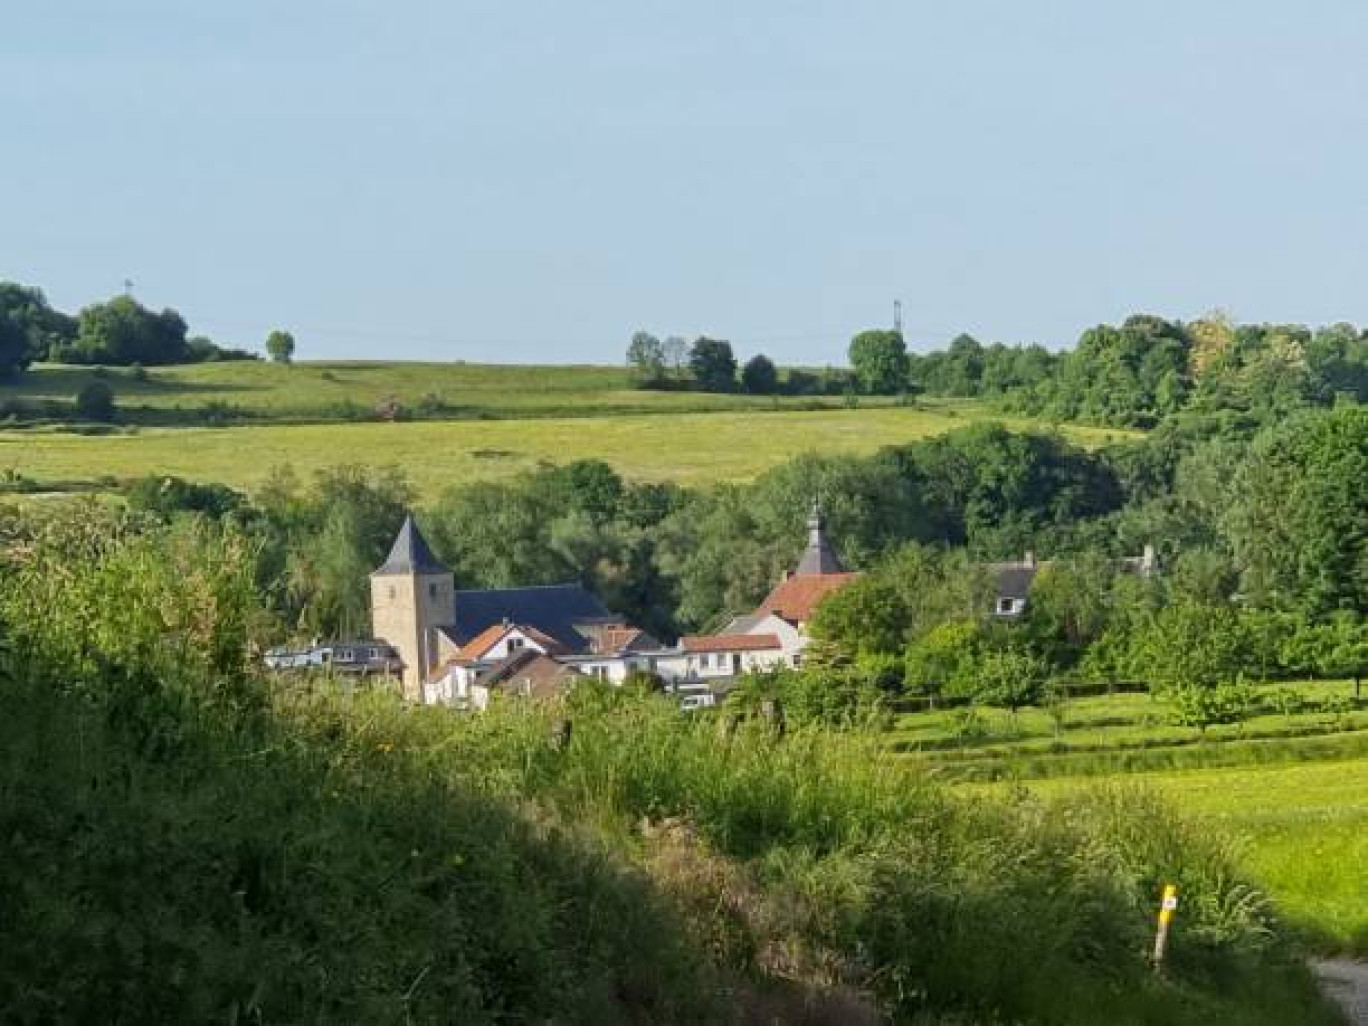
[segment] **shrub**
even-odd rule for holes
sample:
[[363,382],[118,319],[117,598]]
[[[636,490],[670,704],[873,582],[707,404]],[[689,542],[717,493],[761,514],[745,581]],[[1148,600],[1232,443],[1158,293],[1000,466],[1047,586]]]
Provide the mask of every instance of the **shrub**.
[[1242,683],[1208,686],[1195,685],[1169,690],[1167,693],[1175,705],[1175,721],[1182,725],[1196,727],[1203,732],[1211,725],[1241,722],[1248,717],[1255,705],[1255,699],[1252,689]]
[[112,388],[102,380],[95,380],[83,386],[76,396],[75,409],[78,416],[83,419],[98,422],[110,422],[115,419],[116,411],[115,397]]

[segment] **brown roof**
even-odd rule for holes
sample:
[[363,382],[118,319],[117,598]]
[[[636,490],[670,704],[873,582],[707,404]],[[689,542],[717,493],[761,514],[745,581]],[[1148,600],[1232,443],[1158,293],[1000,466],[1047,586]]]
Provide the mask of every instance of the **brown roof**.
[[560,693],[565,687],[569,680],[580,676],[578,671],[546,655],[527,648],[511,655],[493,668],[481,678],[481,683],[491,688],[498,688],[536,698],[551,697]]
[[759,634],[757,635],[718,635],[686,636],[680,639],[681,648],[686,652],[712,652],[773,650],[781,647],[778,637],[772,634]]
[[773,613],[793,623],[803,623],[808,622],[823,599],[851,583],[859,577],[859,573],[846,572],[835,574],[799,574],[788,577],[776,586],[756,610],[757,616]]
[[636,649],[659,647],[659,643],[642,629],[625,623],[616,622],[599,624],[576,624],[574,628],[591,642],[591,651],[596,654],[609,654]]

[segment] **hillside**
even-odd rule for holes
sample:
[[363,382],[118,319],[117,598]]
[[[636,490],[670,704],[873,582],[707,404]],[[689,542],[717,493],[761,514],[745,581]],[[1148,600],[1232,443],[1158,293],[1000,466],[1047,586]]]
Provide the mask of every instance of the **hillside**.
[[[1018,427],[1041,426],[1025,417],[1003,417],[979,402],[929,401],[910,408],[867,398],[851,410],[838,398],[786,398],[632,390],[624,370],[595,367],[535,367],[434,364],[311,364],[289,367],[260,363],[220,363],[156,369],[145,382],[111,369],[105,375],[126,418],[134,408],[194,421],[223,415],[222,403],[251,414],[248,425],[232,427],[121,427],[103,435],[44,429],[0,431],[0,473],[29,480],[35,489],[100,490],[112,479],[167,474],[250,489],[282,464],[304,473],[340,463],[403,467],[426,500],[450,484],[506,477],[546,461],[602,458],[629,479],[701,484],[744,480],[802,453],[865,454],[883,446],[936,435],[974,421],[994,418]],[[39,367],[16,386],[0,387],[0,397],[67,401],[94,378],[87,369]],[[377,424],[372,412],[377,402],[394,394],[408,407],[430,393],[442,398],[428,420]],[[1086,446],[1128,436],[1123,431],[1069,426],[1065,434]],[[298,423],[349,417],[364,423]]]
[[[647,391],[634,388],[627,370],[620,366],[479,364],[434,362],[338,361],[300,362],[288,366],[256,360],[150,367],[141,376],[127,369],[37,364],[16,381],[0,384],[0,399],[71,402],[83,386],[97,379],[109,383],[127,416],[149,420],[217,408],[217,415],[271,421],[372,419],[376,404],[395,397],[409,413],[452,418],[562,416],[748,409],[835,407],[843,405],[842,397],[773,397],[681,391]],[[865,398],[864,405],[889,405],[889,399]]]

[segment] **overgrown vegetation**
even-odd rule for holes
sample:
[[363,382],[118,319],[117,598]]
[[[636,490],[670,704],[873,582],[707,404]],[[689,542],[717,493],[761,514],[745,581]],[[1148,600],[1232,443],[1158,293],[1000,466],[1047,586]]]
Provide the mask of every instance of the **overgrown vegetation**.
[[[0,587],[0,753],[0,898],[0,1003],[19,1020],[465,1022],[721,1022],[809,1016],[824,1022],[874,1021],[879,1010],[902,1022],[1329,1024],[1291,940],[1261,894],[1242,881],[1226,846],[1140,791],[1104,791],[1049,800],[963,799],[941,791],[863,738],[792,729],[781,739],[764,719],[741,722],[728,734],[655,698],[585,687],[562,708],[501,707],[480,718],[404,708],[388,695],[269,689],[251,676],[246,658],[267,614],[256,600],[253,542],[236,526],[202,519],[168,524],[90,509],[79,515],[5,521]],[[1171,879],[1184,888],[1184,915],[1164,977],[1152,974],[1144,958],[1158,888]],[[574,723],[568,745],[552,724],[558,716]]]

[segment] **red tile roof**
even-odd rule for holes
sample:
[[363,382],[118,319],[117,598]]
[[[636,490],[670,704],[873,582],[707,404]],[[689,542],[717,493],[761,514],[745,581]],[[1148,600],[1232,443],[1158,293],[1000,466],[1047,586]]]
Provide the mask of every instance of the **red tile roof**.
[[535,628],[516,624],[497,624],[489,627],[477,635],[461,648],[460,656],[470,659],[481,659],[510,632],[517,631],[536,643],[552,655],[565,651],[565,646],[547,634]]
[[772,650],[780,649],[781,645],[777,636],[772,634],[761,634],[757,635],[719,635],[685,636],[680,639],[681,648],[686,652],[718,652]]
[[859,577],[859,573],[847,572],[836,574],[801,574],[791,576],[778,584],[756,610],[757,615],[775,614],[793,623],[807,623],[823,599],[851,583]]
[[461,647],[461,656],[468,659],[479,659],[484,655],[505,636],[509,629],[505,624],[494,624],[482,631]]

